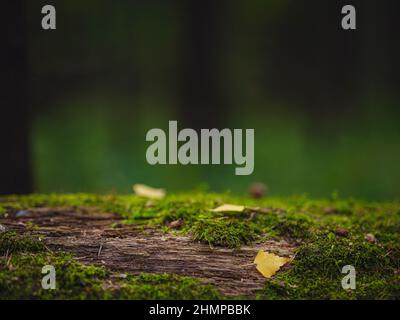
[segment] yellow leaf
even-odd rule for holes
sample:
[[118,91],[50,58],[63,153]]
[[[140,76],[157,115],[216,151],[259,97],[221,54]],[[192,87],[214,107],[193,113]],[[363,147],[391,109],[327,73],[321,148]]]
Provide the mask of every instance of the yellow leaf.
[[136,194],[140,196],[152,199],[161,199],[165,197],[166,193],[164,189],[157,189],[141,184],[136,184],[134,185],[133,186],[133,190],[135,193]]
[[245,210],[245,206],[233,205],[229,204],[225,204],[216,208],[211,210],[211,211],[216,212],[242,212]]
[[274,254],[264,252],[263,250],[260,250],[254,260],[254,265],[255,263],[257,269],[265,278],[269,278],[273,276],[281,267],[291,260],[290,258],[280,257]]

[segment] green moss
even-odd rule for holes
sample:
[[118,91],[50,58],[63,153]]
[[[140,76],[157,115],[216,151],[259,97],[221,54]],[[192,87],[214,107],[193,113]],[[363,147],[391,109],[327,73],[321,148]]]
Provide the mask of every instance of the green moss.
[[[39,253],[35,255],[29,253],[12,255],[10,259],[0,258],[0,263],[7,266],[0,269],[0,299],[181,299],[218,299],[222,297],[216,289],[210,285],[202,284],[198,279],[173,275],[160,275],[144,274],[136,276],[129,276],[124,279],[116,279],[102,267],[84,265],[74,260],[70,254],[64,253],[51,254],[47,253]],[[56,272],[56,290],[46,290],[42,288],[41,283],[43,275],[41,271],[44,265],[53,265]]]
[[[258,294],[258,298],[287,299],[360,299],[373,298],[378,299],[399,298],[400,240],[400,206],[399,202],[373,203],[350,199],[340,199],[337,195],[325,200],[311,200],[305,196],[284,198],[251,199],[223,194],[207,194],[197,193],[170,195],[161,200],[149,200],[132,195],[33,195],[20,197],[14,196],[0,198],[0,213],[14,213],[19,210],[37,207],[90,207],[99,212],[112,212],[120,215],[128,223],[148,225],[170,231],[167,223],[180,219],[184,220],[182,227],[172,232],[191,234],[194,240],[217,246],[222,246],[234,248],[257,239],[283,238],[300,246],[292,263],[266,282],[265,289]],[[46,252],[42,243],[35,237],[5,233],[0,238],[0,255],[13,252],[10,262],[17,273],[21,261],[32,271],[23,278],[23,272],[17,277],[22,277],[23,281],[13,282],[10,271],[0,268],[1,284],[11,282],[9,291],[10,297],[20,289],[23,297],[30,297],[31,288],[37,298],[56,297],[81,298],[147,298],[154,299],[168,297],[179,299],[186,297],[213,297],[218,295],[215,289],[203,287],[197,279],[184,279],[173,275],[129,276],[125,279],[115,280],[103,269],[86,269],[79,264],[72,263],[69,271],[70,257],[54,256]],[[69,274],[59,280],[67,289],[58,293],[41,292],[36,281],[41,278],[42,263],[54,263]],[[357,272],[357,290],[343,290],[341,286],[341,268],[348,264],[353,265]],[[209,210],[225,203],[239,204],[251,208],[261,208],[236,214],[216,213]],[[370,243],[363,239],[368,232],[376,236],[377,243]],[[334,235],[337,228],[348,229],[348,234],[341,237]],[[32,278],[35,273],[34,288],[29,284]],[[30,232],[35,230],[37,226],[31,225]],[[0,265],[5,265],[3,256]],[[28,290],[23,290],[26,281]],[[112,286],[106,286],[111,280]]]
[[120,299],[149,299],[153,300],[158,299],[171,299],[178,300],[201,299],[221,299],[222,297],[220,293],[212,286],[203,284],[197,279],[189,277],[181,277],[176,275],[166,274],[157,275],[155,274],[142,274],[138,276],[129,276],[126,281],[120,284],[120,288],[118,289],[117,296]]
[[357,270],[369,273],[382,272],[387,272],[392,269],[389,258],[385,249],[378,245],[370,243],[359,237],[348,238],[338,237],[331,233],[325,233],[317,235],[313,241],[301,247],[296,255],[297,261],[293,268],[294,271],[300,273],[306,271],[316,273],[322,276],[332,277],[338,273],[344,265],[353,265]]
[[292,238],[301,239],[305,239],[309,237],[311,232],[312,221],[311,218],[303,214],[287,214],[287,215],[280,217],[279,220],[273,227],[278,233],[281,236]]
[[0,255],[14,254],[20,252],[30,252],[32,253],[44,251],[45,247],[42,241],[37,237],[30,236],[26,235],[19,235],[14,232],[5,232],[0,234]]
[[[40,207],[76,206],[77,207],[98,205],[104,201],[102,196],[87,194],[51,194],[47,195],[41,194],[30,194],[32,195],[18,196],[14,195],[2,197],[0,201],[1,206],[3,209],[19,210]],[[107,196],[111,199],[113,196]]]
[[[10,260],[0,262],[7,264],[6,268],[0,270],[0,286],[2,289],[0,295],[0,299],[102,299],[109,298],[110,294],[102,288],[102,282],[105,278],[106,274],[105,269],[91,266],[85,266],[73,260],[71,254],[62,253],[58,254],[42,253],[34,255],[30,253],[12,255]],[[54,266],[56,273],[56,290],[46,290],[42,289],[41,283],[43,275],[42,268],[47,265]]]
[[255,236],[254,228],[242,222],[232,221],[228,221],[221,219],[204,219],[196,222],[191,229],[194,240],[204,242],[210,245],[223,246],[233,248],[239,247],[242,244],[244,244],[254,240]]
[[[340,199],[336,194],[327,200],[311,200],[305,196],[282,198],[269,198],[258,200],[241,197],[234,197],[228,194],[206,194],[197,192],[184,194],[172,194],[161,200],[150,200],[133,195],[126,195],[56,194],[44,195],[12,196],[0,198],[0,212],[15,212],[19,210],[37,207],[90,207],[99,212],[113,212],[122,216],[125,223],[146,224],[160,227],[164,227],[170,222],[181,218],[184,223],[179,232],[186,233],[192,229],[196,231],[202,220],[210,220],[222,218],[233,225],[243,223],[249,226],[250,231],[269,237],[293,239],[307,239],[311,234],[327,230],[334,230],[339,227],[347,228],[354,234],[361,235],[367,233],[374,233],[381,242],[391,242],[393,246],[400,241],[400,203],[370,203],[352,199]],[[257,207],[263,209],[258,212],[247,211],[239,214],[216,213],[209,210],[225,203],[241,204],[251,208]],[[245,242],[253,236],[240,238]],[[223,230],[216,225],[214,230]],[[225,236],[222,232],[221,237]]]
[[[300,247],[292,264],[288,271],[279,274],[274,278],[266,283],[265,289],[257,296],[262,299],[383,299],[398,299],[400,295],[400,277],[396,272],[397,264],[388,256],[388,252],[385,247],[370,243],[360,238],[354,237],[350,239],[338,237],[330,233],[324,233],[316,236],[308,243]],[[345,265],[351,265],[355,267],[356,273],[356,290],[344,290],[341,285],[341,281],[345,275],[340,272]]]
[[[33,236],[16,234],[15,232],[5,232],[0,235],[0,299],[216,299],[222,297],[212,285],[204,285],[198,279],[173,275],[149,275],[129,276],[125,279],[115,279],[103,267],[89,266],[84,265],[73,259],[73,255],[66,253],[52,253],[46,250],[42,240]],[[47,265],[51,265],[55,268],[57,286],[55,290],[44,290],[41,285],[43,275],[42,268]]]
[[266,283],[264,290],[258,296],[259,299],[319,299],[329,299],[352,300],[357,299],[361,300],[382,299],[399,299],[400,293],[400,278],[398,275],[393,277],[367,276],[361,274],[357,276],[356,290],[344,290],[341,286],[341,278],[311,278],[301,281],[295,278],[280,276]]

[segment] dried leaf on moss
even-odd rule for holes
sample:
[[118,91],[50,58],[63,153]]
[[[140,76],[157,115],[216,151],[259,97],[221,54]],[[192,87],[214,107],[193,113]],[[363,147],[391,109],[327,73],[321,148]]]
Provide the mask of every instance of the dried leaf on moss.
[[224,212],[242,212],[245,210],[245,206],[236,205],[228,204],[224,204],[216,208],[211,210],[213,212],[223,213]]
[[153,188],[143,184],[135,184],[134,186],[133,184],[133,189],[134,193],[140,196],[145,197],[151,199],[163,199],[166,195],[166,193],[164,189],[159,189]]
[[280,257],[276,255],[271,253],[267,253],[262,250],[260,250],[254,260],[254,265],[255,263],[257,269],[265,278],[269,278],[273,276],[281,267],[291,260],[290,258],[282,257]]

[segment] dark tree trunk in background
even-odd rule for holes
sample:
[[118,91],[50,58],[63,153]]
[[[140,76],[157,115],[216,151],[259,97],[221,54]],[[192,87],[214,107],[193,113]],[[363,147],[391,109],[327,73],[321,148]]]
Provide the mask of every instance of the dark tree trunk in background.
[[0,25],[3,34],[0,56],[1,88],[2,92],[0,96],[1,117],[0,128],[0,194],[9,194],[13,193],[18,194],[28,193],[32,191],[31,171],[30,164],[29,131],[28,88],[27,32],[26,9],[26,1],[22,0],[8,0],[2,2]]
[[363,33],[363,61],[366,71],[363,76],[363,82],[372,95],[379,95],[396,99],[400,96],[399,83],[398,79],[400,70],[399,55],[400,57],[400,43],[399,39],[400,21],[398,17],[400,10],[400,1],[396,0],[388,0],[380,1],[365,1],[365,23]]
[[222,78],[223,54],[222,55],[224,16],[226,13],[226,4],[225,0],[217,1],[213,0],[195,1],[178,1],[182,21],[181,30],[182,36],[180,46],[181,46],[180,57],[181,70],[179,84],[179,95],[180,117],[182,121],[182,126],[196,129],[218,127],[226,125],[222,120],[225,114],[226,107],[223,89],[222,86],[224,82]]
[[310,0],[306,4],[300,1],[291,2],[286,15],[279,20],[278,25],[273,26],[276,32],[272,33],[272,42],[270,38],[265,39],[270,44],[267,49],[272,55],[274,63],[266,72],[273,76],[267,77],[272,80],[268,85],[277,97],[289,98],[294,106],[302,108],[311,115],[312,127],[331,121],[337,121],[341,114],[356,113],[360,81],[360,60],[363,20],[363,4],[353,0],[357,10],[357,30],[344,31],[341,27],[342,14],[341,9],[346,3],[342,1],[330,1]]

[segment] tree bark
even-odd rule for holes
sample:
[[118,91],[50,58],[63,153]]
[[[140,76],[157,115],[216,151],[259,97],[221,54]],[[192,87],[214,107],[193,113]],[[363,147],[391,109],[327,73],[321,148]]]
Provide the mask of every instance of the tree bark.
[[0,50],[0,68],[2,77],[1,81],[2,93],[0,96],[1,116],[0,131],[1,142],[0,146],[1,150],[0,163],[0,194],[22,194],[31,192],[32,188],[29,139],[29,132],[30,120],[28,104],[28,70],[27,41],[26,0],[7,0],[2,3],[2,12],[0,26],[4,34],[2,38],[2,50]]
[[[6,218],[0,217],[0,223],[9,230],[24,234],[34,233],[43,237],[47,247],[54,252],[61,251],[72,252],[79,261],[91,265],[101,265],[114,272],[134,274],[147,273],[161,274],[166,273],[199,278],[205,282],[215,285],[223,295],[234,296],[242,294],[251,296],[264,287],[265,279],[256,269],[253,263],[255,257],[260,249],[280,255],[293,258],[296,246],[284,240],[266,240],[262,242],[252,243],[237,249],[233,249],[218,247],[211,247],[206,244],[195,242],[187,235],[174,235],[163,232],[158,228],[123,224],[120,216],[106,213],[99,213],[94,210],[79,208],[38,208],[26,211],[22,217],[10,212]],[[38,228],[34,230],[28,228],[33,222]]]

